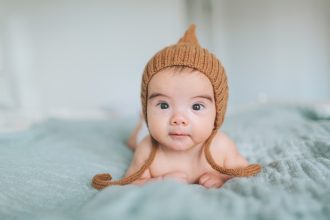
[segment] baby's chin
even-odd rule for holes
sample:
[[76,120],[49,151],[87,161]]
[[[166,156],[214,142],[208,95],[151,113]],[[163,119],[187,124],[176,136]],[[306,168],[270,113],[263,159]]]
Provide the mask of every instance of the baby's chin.
[[192,142],[192,140],[188,138],[184,139],[171,139],[170,137],[170,139],[161,144],[168,149],[175,151],[184,151],[189,150],[196,146],[196,144]]

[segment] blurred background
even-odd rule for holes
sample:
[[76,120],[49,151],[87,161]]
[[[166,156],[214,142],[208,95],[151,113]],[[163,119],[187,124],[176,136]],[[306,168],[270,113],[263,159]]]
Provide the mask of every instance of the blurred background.
[[0,111],[3,121],[11,118],[18,119],[40,120],[50,117],[79,118],[100,118],[112,115],[137,115],[140,110],[140,81],[144,66],[157,51],[177,41],[191,23],[197,24],[197,35],[202,46],[207,48],[219,58],[226,68],[229,80],[229,112],[257,103],[277,102],[294,103],[324,103],[330,101],[330,0],[168,0],[164,1],[150,0],[124,0],[120,1],[102,0],[87,1],[83,0],[0,0]]

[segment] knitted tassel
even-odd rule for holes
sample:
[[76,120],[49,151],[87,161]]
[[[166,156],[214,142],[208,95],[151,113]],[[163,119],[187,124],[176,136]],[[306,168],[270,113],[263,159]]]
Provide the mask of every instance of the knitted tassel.
[[153,144],[153,146],[152,150],[148,158],[145,162],[143,166],[136,172],[129,176],[121,179],[120,180],[112,181],[112,177],[111,175],[107,173],[99,174],[95,175],[92,180],[92,186],[97,189],[100,190],[108,186],[117,185],[126,185],[131,183],[140,178],[143,174],[147,168],[149,168],[153,161],[154,160],[157,149]]

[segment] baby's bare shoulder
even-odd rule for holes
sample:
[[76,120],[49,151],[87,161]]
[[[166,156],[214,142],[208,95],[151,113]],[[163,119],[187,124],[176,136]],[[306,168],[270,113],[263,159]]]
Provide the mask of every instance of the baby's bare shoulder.
[[236,145],[230,137],[224,133],[220,131],[218,131],[213,140],[211,148],[212,148],[212,151],[226,155],[229,153],[232,153],[237,151]]
[[212,152],[213,154],[213,151],[215,155],[215,159],[219,161],[219,160],[223,162],[223,165],[227,168],[232,168],[243,167],[248,165],[248,163],[245,158],[241,155],[234,142],[231,138],[224,133],[219,131],[215,137],[213,142],[213,146],[211,146]]

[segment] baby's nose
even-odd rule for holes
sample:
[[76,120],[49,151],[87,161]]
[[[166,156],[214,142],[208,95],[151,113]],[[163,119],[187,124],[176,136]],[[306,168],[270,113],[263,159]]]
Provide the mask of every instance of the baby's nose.
[[173,115],[170,122],[172,126],[173,125],[181,125],[186,126],[188,125],[188,121],[186,117],[182,114],[177,113]]

